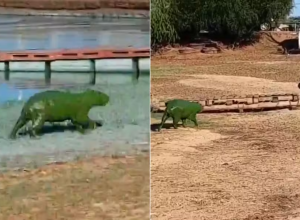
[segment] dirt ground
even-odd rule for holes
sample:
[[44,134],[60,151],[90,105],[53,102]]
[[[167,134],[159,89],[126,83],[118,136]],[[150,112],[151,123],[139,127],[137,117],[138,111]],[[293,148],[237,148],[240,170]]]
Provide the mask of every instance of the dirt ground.
[[27,171],[6,173],[0,175],[0,220],[57,220],[61,219],[84,220],[97,220],[101,219],[114,220],[145,220],[149,219],[149,210],[150,206],[149,197],[149,154],[132,157],[113,158],[109,157],[97,157],[82,161],[77,161],[59,165],[50,165],[39,169]]
[[[200,129],[196,129],[192,127],[175,129],[164,129],[160,132],[152,131],[151,139],[151,219],[168,220],[198,219],[214,220],[300,220],[300,132],[300,110],[281,110],[255,113],[244,113],[200,114],[198,118]],[[174,51],[168,54],[153,57],[151,65],[152,71],[152,99],[177,98],[211,98],[216,96],[250,94],[265,94],[299,92],[297,85],[300,79],[300,57],[292,55],[288,57],[277,53],[277,49],[274,45],[261,43],[238,51],[226,51],[221,54],[214,54],[210,55],[200,54],[179,55]],[[160,122],[160,115],[154,115],[152,119],[152,126]]]

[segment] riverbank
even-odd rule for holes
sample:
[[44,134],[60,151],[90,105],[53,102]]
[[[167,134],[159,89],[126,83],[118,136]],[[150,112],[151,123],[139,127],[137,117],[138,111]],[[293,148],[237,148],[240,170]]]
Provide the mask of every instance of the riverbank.
[[27,9],[48,10],[89,10],[93,9],[112,8],[128,9],[141,10],[150,10],[150,0],[61,0],[57,1],[53,0],[0,0],[0,7],[11,8],[23,8]]
[[102,17],[125,18],[150,18],[150,0],[137,0],[133,1],[125,0],[82,0],[63,0],[59,1],[47,0],[40,1],[34,0],[19,1],[13,0],[0,0],[0,15],[13,15],[36,16],[70,16],[75,17],[79,16],[90,17]]
[[0,15],[5,15],[32,16],[50,16],[73,17],[85,17],[102,18],[106,17],[117,18],[134,18],[139,19],[143,18],[147,19],[151,16],[149,10],[135,10],[131,9],[109,8],[96,9],[82,10],[40,10],[32,9],[18,8],[14,8],[0,7]]

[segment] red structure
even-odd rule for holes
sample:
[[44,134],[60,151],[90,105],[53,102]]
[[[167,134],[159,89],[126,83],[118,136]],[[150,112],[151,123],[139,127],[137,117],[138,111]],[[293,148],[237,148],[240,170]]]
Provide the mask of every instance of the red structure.
[[0,62],[11,61],[17,61],[21,62],[22,61],[26,62],[35,61],[46,61],[69,60],[75,60],[108,59],[115,59],[138,58],[150,58],[150,48],[133,49],[135,48],[119,49],[105,49],[99,48],[97,49],[79,49],[81,50],[76,49],[48,51],[36,51],[34,52],[30,51],[8,52],[0,52]]
[[139,61],[140,58],[150,58],[150,48],[146,48],[136,49],[132,48],[122,49],[100,48],[94,49],[76,49],[44,51],[39,51],[31,52],[33,51],[5,52],[0,52],[0,62],[4,62],[4,77],[7,82],[10,77],[10,62],[45,62],[45,83],[50,85],[51,81],[51,62],[55,61],[88,60],[91,62],[90,80],[90,84],[96,84],[96,67],[95,60],[104,59],[132,59],[132,66],[135,79],[138,79],[140,74]]

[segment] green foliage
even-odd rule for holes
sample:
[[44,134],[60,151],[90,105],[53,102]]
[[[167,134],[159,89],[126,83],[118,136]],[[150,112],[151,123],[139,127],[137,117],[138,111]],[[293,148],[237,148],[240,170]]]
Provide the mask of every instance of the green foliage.
[[151,43],[152,45],[172,43],[179,39],[179,37],[176,29],[175,28],[175,23],[176,23],[175,19],[177,19],[176,15],[180,13],[176,12],[177,8],[176,5],[171,5],[175,2],[171,0],[152,0],[151,5]]
[[250,1],[240,0],[228,0],[224,1],[210,0],[201,0],[202,4],[201,17],[202,25],[201,27],[211,32],[212,33],[231,38],[234,42],[235,41],[246,36],[250,36],[256,26],[259,25],[259,19],[255,9],[254,11],[251,5]]
[[199,34],[200,30],[206,30],[214,35],[227,40],[229,39],[232,44],[252,39],[254,34],[262,23],[270,23],[272,18],[276,21],[285,17],[291,12],[293,5],[293,0],[228,0],[224,1],[218,0],[152,0],[151,23],[151,34],[152,46],[158,45],[171,44],[187,38],[195,38]]
[[197,29],[201,21],[197,18],[199,14],[199,1],[173,0],[151,0],[151,42],[152,46],[157,45],[161,45],[173,43],[178,40],[182,39],[187,32],[192,32]]
[[254,0],[250,3],[252,3],[253,7],[258,15],[261,23],[268,22],[273,18],[275,21],[281,19],[285,18],[288,14],[289,15],[293,7],[293,0],[262,0],[264,1],[258,0]]

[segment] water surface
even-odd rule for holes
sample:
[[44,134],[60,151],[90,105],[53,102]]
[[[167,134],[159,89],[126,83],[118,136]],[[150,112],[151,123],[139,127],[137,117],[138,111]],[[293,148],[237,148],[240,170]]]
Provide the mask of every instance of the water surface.
[[85,47],[91,48],[96,47],[129,47],[129,46],[137,48],[142,47],[149,47],[150,43],[149,19],[119,19],[107,18],[103,19],[97,18],[78,18],[56,17],[50,17],[36,16],[32,17],[16,16],[0,16],[0,30],[0,48],[2,51],[21,50],[33,50],[56,49],[75,49]]

